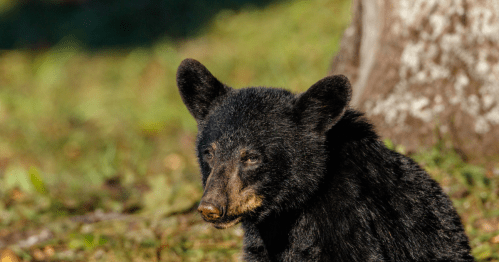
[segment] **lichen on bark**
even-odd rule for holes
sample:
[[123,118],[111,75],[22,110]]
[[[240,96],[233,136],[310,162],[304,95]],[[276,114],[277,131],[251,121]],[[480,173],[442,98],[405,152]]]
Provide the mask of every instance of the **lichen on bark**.
[[[356,11],[352,25],[349,30],[361,35],[344,37],[340,53],[349,46],[349,54],[353,54],[351,42],[360,41],[356,60],[360,62],[358,66],[353,65],[354,60],[353,56],[334,60],[331,73],[341,73],[353,77],[354,95],[357,91],[357,99],[353,100],[355,106],[366,112],[376,123],[382,134],[412,149],[436,142],[435,131],[440,135],[449,136],[455,146],[472,156],[499,154],[499,1],[453,0],[355,0],[352,9]],[[380,31],[376,38],[366,42],[362,24],[369,23],[365,19],[368,9],[377,9],[378,17],[369,19],[380,23],[376,28]],[[370,61],[364,58],[366,46],[376,47],[369,49],[376,53],[370,69],[366,72],[362,61]],[[483,150],[477,149],[476,144],[482,145]],[[414,135],[407,140],[409,134]]]

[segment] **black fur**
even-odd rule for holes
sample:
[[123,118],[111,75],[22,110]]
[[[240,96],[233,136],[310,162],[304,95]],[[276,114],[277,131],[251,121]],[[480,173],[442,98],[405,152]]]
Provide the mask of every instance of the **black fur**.
[[[448,198],[437,183],[411,159],[386,148],[362,114],[347,107],[351,94],[350,84],[344,76],[331,76],[319,81],[303,94],[295,95],[282,89],[256,87],[234,90],[222,84],[203,66],[195,60],[188,59],[183,61],[178,70],[177,80],[182,99],[198,122],[197,152],[204,186],[212,169],[202,154],[213,141],[221,145],[217,152],[221,165],[238,159],[237,149],[249,148],[257,153],[262,162],[250,169],[240,169],[237,174],[244,187],[253,187],[263,200],[258,207],[241,215],[244,232],[244,259],[250,261],[474,261],[459,217]],[[222,176],[216,179],[227,179]]]

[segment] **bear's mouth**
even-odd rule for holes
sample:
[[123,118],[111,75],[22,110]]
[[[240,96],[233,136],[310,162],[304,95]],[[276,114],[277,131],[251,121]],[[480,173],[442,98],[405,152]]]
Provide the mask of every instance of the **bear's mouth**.
[[233,216],[221,220],[219,221],[214,221],[210,222],[215,228],[220,229],[225,229],[233,226],[240,222],[242,218],[242,216]]

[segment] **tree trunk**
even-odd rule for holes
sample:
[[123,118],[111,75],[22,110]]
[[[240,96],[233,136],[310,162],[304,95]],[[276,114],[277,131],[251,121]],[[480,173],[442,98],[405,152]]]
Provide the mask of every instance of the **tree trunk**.
[[352,7],[354,17],[351,26],[345,31],[339,53],[333,61],[331,73],[345,75],[351,79],[353,86],[352,106],[366,112],[367,116],[372,120],[383,137],[390,138],[394,143],[403,145],[411,152],[422,146],[429,146],[443,138],[451,143],[463,155],[472,159],[481,161],[499,157],[499,0],[353,0]]

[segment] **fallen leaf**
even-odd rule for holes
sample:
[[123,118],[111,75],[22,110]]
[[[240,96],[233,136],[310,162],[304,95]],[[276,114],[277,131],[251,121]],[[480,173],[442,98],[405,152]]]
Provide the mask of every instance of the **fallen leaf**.
[[0,251],[0,262],[18,262],[20,261],[16,254],[12,251],[8,249],[7,249]]
[[46,246],[43,251],[44,251],[45,255],[48,257],[52,257],[55,253],[55,251],[53,247],[51,246]]
[[44,252],[39,249],[34,249],[36,250],[33,250],[32,254],[35,259],[39,261],[47,259],[46,258],[46,257],[44,253]]

